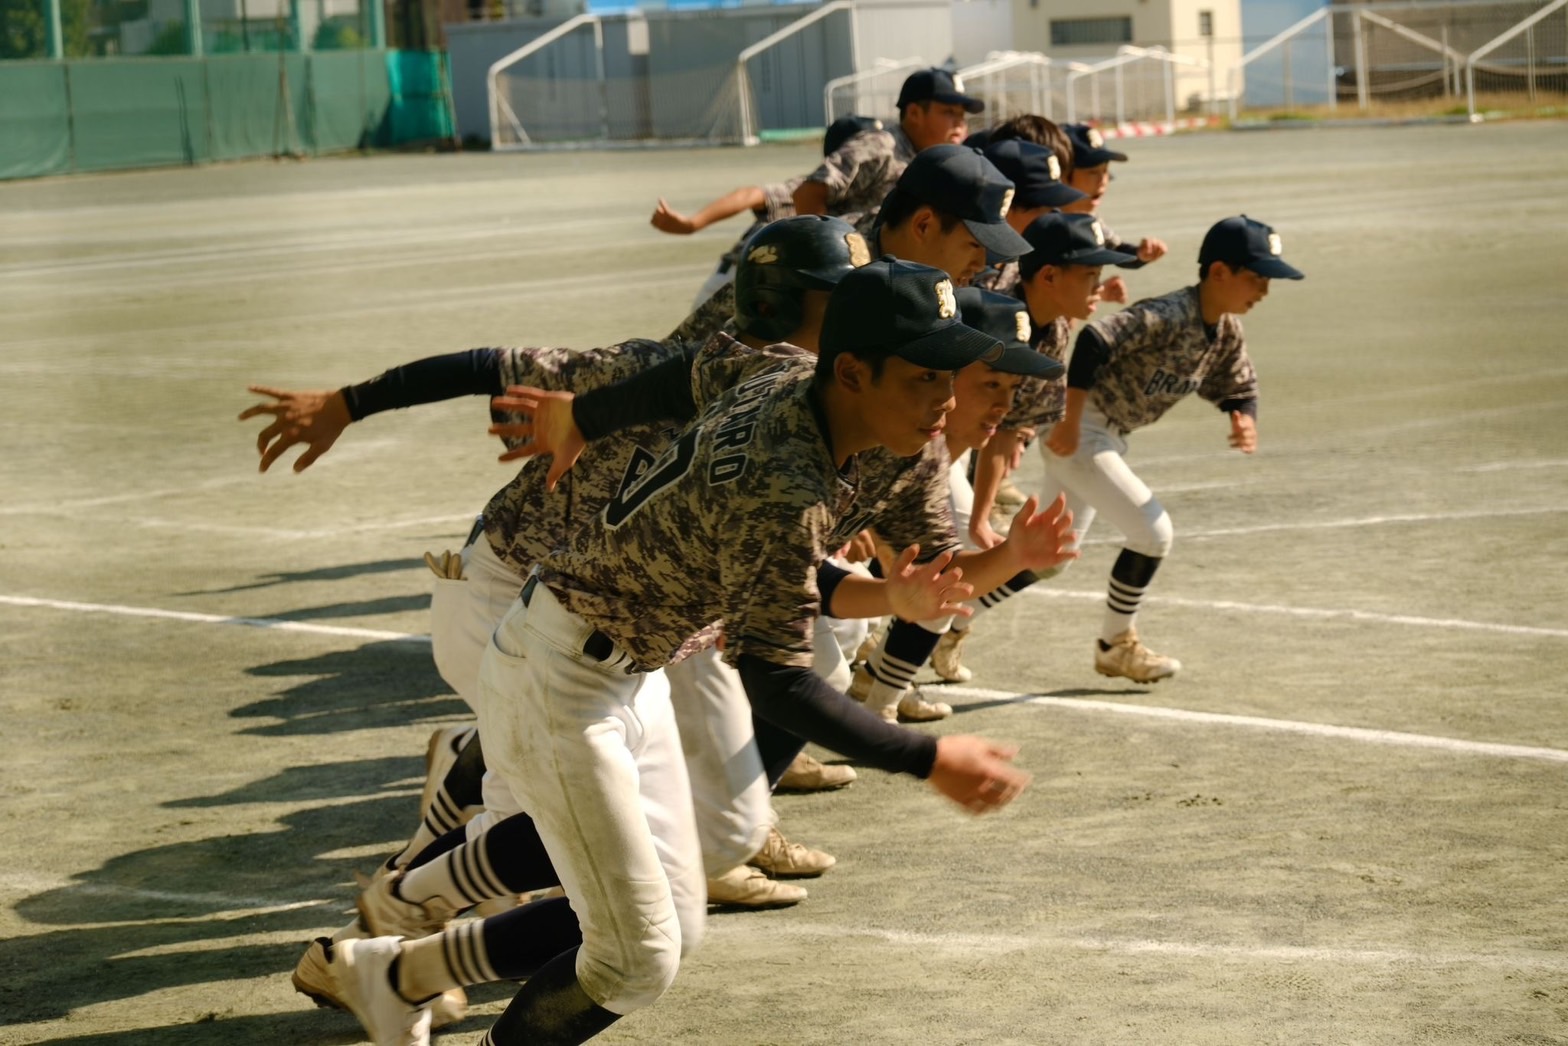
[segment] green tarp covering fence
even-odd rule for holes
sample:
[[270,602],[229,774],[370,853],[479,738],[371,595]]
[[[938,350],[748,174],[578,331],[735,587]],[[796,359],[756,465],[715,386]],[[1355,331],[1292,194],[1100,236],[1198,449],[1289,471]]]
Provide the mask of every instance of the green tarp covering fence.
[[0,62],[0,178],[184,164],[301,153],[316,154],[447,138],[452,134],[442,54],[422,52],[351,50],[305,54],[279,53],[183,57]]

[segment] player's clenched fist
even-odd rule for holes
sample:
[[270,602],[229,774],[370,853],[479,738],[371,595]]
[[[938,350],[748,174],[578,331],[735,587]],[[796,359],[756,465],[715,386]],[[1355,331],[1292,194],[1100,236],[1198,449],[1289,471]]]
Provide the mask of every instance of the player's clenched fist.
[[974,814],[981,814],[1001,808],[1018,796],[1029,784],[1032,776],[1012,763],[1018,752],[1017,746],[1000,744],[977,736],[960,735],[938,738],[936,759],[928,780],[933,787]]

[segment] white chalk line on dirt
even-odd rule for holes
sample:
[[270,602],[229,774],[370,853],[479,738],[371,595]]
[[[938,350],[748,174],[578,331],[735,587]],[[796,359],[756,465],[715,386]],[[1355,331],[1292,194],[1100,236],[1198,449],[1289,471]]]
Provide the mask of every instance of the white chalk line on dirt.
[[28,895],[61,890],[93,896],[128,898],[182,904],[192,904],[221,908],[223,911],[196,916],[173,916],[158,921],[206,922],[216,918],[241,918],[341,903],[341,899],[321,899],[286,901],[274,898],[239,897],[221,894],[176,892],[23,874],[0,875],[0,891],[7,894]]
[[[1568,971],[1568,958],[1539,953],[1512,954],[1423,952],[1403,949],[1375,949],[1260,945],[1231,945],[1140,939],[1116,939],[1096,937],[1034,937],[1000,934],[939,934],[789,921],[770,923],[768,933],[809,939],[867,937],[925,952],[944,948],[980,951],[993,954],[1041,947],[1136,956],[1149,955],[1244,961],[1352,963],[1367,965],[1471,965],[1505,969],[1522,968]],[[710,939],[740,930],[716,919],[708,924]]]
[[[1201,600],[1164,596],[1149,596],[1144,599],[1144,605],[1161,605],[1212,611],[1232,611],[1251,614],[1272,614],[1315,620],[1340,620],[1493,633],[1548,638],[1568,638],[1568,629],[1510,625],[1467,620],[1381,613],[1351,609],[1311,608],[1270,604],[1255,604],[1223,600]],[[1046,585],[1032,585],[1023,592],[1038,597],[1078,600],[1103,601],[1106,597],[1104,591],[1067,590]]]
[[[943,686],[943,694],[980,700],[1001,701],[1218,725],[1244,727],[1396,746],[1439,749],[1453,752],[1568,763],[1568,750],[1473,741],[1424,735],[1322,724],[1081,699],[1067,699],[959,686]],[[169,619],[193,623],[235,625],[303,633],[429,645],[430,636],[395,632],[321,625],[275,619],[233,617],[137,607],[94,604],[0,595],[0,605]]]
[[987,701],[1002,701],[1081,711],[1100,712],[1202,724],[1249,728],[1393,746],[1437,749],[1468,754],[1568,763],[1568,750],[1457,739],[1401,732],[1221,713],[1213,713],[1166,707],[1125,704],[1091,699],[1022,695],[1006,691],[945,685],[940,688],[941,694]]

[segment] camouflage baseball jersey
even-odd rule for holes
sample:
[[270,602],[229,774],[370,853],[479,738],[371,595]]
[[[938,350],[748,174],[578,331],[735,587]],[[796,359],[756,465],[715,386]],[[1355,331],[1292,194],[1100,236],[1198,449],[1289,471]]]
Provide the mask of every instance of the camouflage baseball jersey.
[[1195,392],[1216,405],[1227,400],[1256,400],[1259,382],[1246,350],[1240,319],[1233,314],[1222,315],[1212,339],[1205,330],[1197,285],[1154,298],[1140,300],[1118,313],[1092,324],[1108,346],[1108,359],[1100,369],[1089,397],[1104,413],[1111,424],[1126,433],[1154,422],[1186,395]]
[[[613,439],[600,441],[567,473],[553,493],[544,489],[548,468],[543,460],[529,460],[512,480],[492,497],[483,514],[486,536],[497,555],[523,575],[586,520],[597,514],[616,492],[629,462],[638,455],[656,455],[664,449],[677,426],[643,425],[623,430]],[[506,383],[582,393],[629,378],[680,353],[682,345],[636,340],[611,347],[587,350],[521,348],[507,350],[501,369]]]
[[758,230],[772,222],[795,214],[793,191],[805,181],[805,177],[793,177],[783,182],[764,185],[760,187],[764,197],[763,207],[753,210],[754,220],[722,256],[716,270],[719,274],[729,272],[738,264],[743,247]]
[[667,343],[676,342],[691,345],[702,345],[716,330],[734,330],[735,300],[734,284],[732,280],[722,286],[703,302],[662,340]]
[[815,569],[877,513],[862,489],[861,454],[851,458],[841,473],[830,451],[809,370],[783,360],[751,376],[717,400],[655,459],[633,459],[621,488],[591,525],[578,529],[567,545],[544,558],[540,575],[565,606],[608,635],[644,669],[668,664],[688,637],[715,620],[724,621],[728,662],[748,653],[787,667],[809,667],[813,660],[812,621],[822,610]]
[[984,270],[971,280],[971,286],[1001,294],[1022,298],[1022,283],[1020,269],[1017,260],[1011,260]]
[[[1064,375],[1053,380],[1031,377],[1024,378],[1014,398],[1014,404],[1002,426],[1009,429],[1032,428],[1040,434],[1060,420],[1065,411],[1066,376]],[[1069,354],[1072,325],[1070,319],[1059,317],[1050,323],[1034,325],[1031,343],[1036,350],[1065,363]]]
[[852,213],[874,213],[901,176],[905,168],[916,154],[915,148],[901,128],[895,126],[891,129],[863,131],[848,140],[804,180],[825,184],[828,191],[826,214],[840,216]]

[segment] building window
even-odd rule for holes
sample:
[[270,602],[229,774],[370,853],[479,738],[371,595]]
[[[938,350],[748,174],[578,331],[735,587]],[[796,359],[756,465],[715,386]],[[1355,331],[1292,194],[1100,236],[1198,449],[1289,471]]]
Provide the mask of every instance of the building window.
[[1109,17],[1105,18],[1053,19],[1050,23],[1050,41],[1052,46],[1090,45],[1131,43],[1133,39],[1131,17]]
[[1198,13],[1198,28],[1199,36],[1205,38],[1213,36],[1213,12],[1210,10],[1200,10]]

